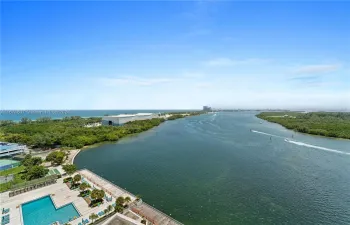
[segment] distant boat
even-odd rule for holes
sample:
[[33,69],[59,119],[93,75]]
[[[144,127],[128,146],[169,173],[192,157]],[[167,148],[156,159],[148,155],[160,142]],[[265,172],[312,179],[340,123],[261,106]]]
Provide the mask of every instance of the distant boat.
[[260,122],[261,125],[263,122]]

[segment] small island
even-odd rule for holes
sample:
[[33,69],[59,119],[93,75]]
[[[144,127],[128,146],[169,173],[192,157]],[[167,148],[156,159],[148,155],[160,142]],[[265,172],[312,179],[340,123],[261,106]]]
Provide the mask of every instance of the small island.
[[292,129],[296,131],[309,134],[329,137],[338,138],[350,139],[350,113],[346,112],[295,112],[288,111],[284,112],[263,112],[257,115],[257,117],[265,120],[270,122],[277,123],[283,126],[288,129]]

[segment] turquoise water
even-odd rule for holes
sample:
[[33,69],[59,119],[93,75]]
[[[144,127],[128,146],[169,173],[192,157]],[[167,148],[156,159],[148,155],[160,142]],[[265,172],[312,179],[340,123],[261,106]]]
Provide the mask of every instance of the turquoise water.
[[124,139],[117,143],[105,145],[83,151],[76,157],[75,162],[79,168],[87,168],[133,193],[142,195],[145,201],[187,225],[195,224],[204,225],[260,224],[293,225],[297,224],[350,225],[350,141],[333,139],[301,134],[286,129],[279,125],[260,120],[251,112],[236,112],[234,113],[221,113],[204,115],[166,122],[158,127],[135,137]]
[[58,221],[62,224],[69,222],[70,218],[78,217],[80,216],[73,204],[69,204],[57,209],[55,207],[52,201],[50,195],[45,197],[41,198],[22,205],[22,212],[24,223],[24,225],[49,225],[54,222]]

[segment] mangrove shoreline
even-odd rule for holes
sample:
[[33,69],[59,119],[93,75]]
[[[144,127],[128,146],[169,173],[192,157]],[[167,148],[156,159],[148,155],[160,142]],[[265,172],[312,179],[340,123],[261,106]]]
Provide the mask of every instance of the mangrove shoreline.
[[291,112],[263,112],[256,115],[259,118],[270,122],[279,124],[288,129],[307,134],[326,137],[342,139],[350,139],[350,113],[344,112],[312,112],[308,113],[298,112]]

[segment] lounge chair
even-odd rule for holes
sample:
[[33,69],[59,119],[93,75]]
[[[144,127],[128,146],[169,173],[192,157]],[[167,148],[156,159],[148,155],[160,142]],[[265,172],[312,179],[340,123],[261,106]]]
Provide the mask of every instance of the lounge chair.
[[2,213],[3,214],[5,214],[9,212],[11,210],[8,208],[3,208]]
[[8,214],[4,216],[2,216],[2,220],[8,220],[9,218],[9,214]]
[[10,219],[9,214],[6,215],[2,217],[1,225],[4,225],[9,223],[10,221]]
[[86,219],[84,220],[85,224],[88,224],[90,222],[88,221],[90,220]]

